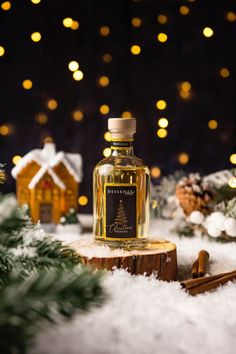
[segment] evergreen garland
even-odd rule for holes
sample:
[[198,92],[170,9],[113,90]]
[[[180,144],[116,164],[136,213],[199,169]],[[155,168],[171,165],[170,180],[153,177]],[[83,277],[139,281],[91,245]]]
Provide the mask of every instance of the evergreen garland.
[[55,323],[62,318],[70,319],[79,310],[88,310],[92,304],[101,304],[104,299],[104,295],[101,285],[101,273],[94,274],[79,264],[80,260],[74,251],[46,234],[39,226],[32,224],[24,209],[19,209],[13,195],[0,196],[0,331],[1,335],[0,346],[0,353],[26,353],[37,332],[46,322]]

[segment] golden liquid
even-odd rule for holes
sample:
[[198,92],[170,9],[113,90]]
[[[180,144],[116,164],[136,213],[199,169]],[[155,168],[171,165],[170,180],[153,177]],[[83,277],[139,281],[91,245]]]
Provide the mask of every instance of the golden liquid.
[[[150,175],[148,167],[144,165],[142,161],[135,156],[129,154],[129,149],[123,152],[121,151],[114,151],[112,156],[104,159],[98,163],[94,170],[93,179],[93,190],[94,194],[93,198],[94,202],[94,230],[95,240],[107,244],[111,247],[120,247],[129,249],[143,247],[148,242],[149,228],[150,189]],[[105,233],[105,225],[104,220],[105,216],[104,193],[104,185],[108,183],[121,184],[136,184],[137,188],[137,213],[136,217],[137,221],[137,232],[135,239],[116,239],[114,240],[106,238]]]

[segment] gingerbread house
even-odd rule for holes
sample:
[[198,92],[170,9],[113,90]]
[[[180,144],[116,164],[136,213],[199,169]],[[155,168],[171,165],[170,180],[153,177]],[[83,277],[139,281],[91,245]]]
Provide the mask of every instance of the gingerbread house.
[[82,158],[80,154],[76,154],[61,152],[56,152],[56,145],[50,140],[46,140],[43,149],[36,149],[31,151],[22,158],[13,169],[12,174],[16,181],[16,186],[17,198],[20,205],[28,204],[31,218],[33,222],[41,221],[43,223],[59,223],[61,216],[68,212],[71,207],[77,209],[77,205],[79,184],[82,179]]

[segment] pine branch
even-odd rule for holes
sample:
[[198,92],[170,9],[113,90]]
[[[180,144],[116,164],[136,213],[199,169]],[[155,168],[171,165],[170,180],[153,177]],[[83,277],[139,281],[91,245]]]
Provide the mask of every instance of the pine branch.
[[0,348],[0,352],[6,354],[15,352],[18,353],[25,353],[27,349],[28,344],[32,342],[33,338],[37,332],[46,322],[57,323],[61,318],[70,319],[75,315],[78,310],[87,311],[91,305],[97,304],[101,304],[105,298],[100,283],[101,273],[92,274],[86,269],[77,267],[72,271],[70,270],[52,269],[48,271],[38,272],[32,272],[23,282],[18,272],[11,275],[9,284],[0,288],[0,331],[1,335]]

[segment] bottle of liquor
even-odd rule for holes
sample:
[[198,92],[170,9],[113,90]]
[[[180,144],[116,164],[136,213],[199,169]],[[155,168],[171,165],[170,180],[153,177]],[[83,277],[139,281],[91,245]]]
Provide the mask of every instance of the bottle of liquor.
[[143,161],[135,156],[133,150],[133,136],[136,131],[136,120],[133,118],[110,118],[108,121],[108,128],[111,134],[111,155],[98,163],[94,169],[93,180],[94,206],[94,230],[95,240],[102,242],[114,248],[126,248],[130,249],[144,247],[148,240],[149,226],[150,173],[148,168]]

